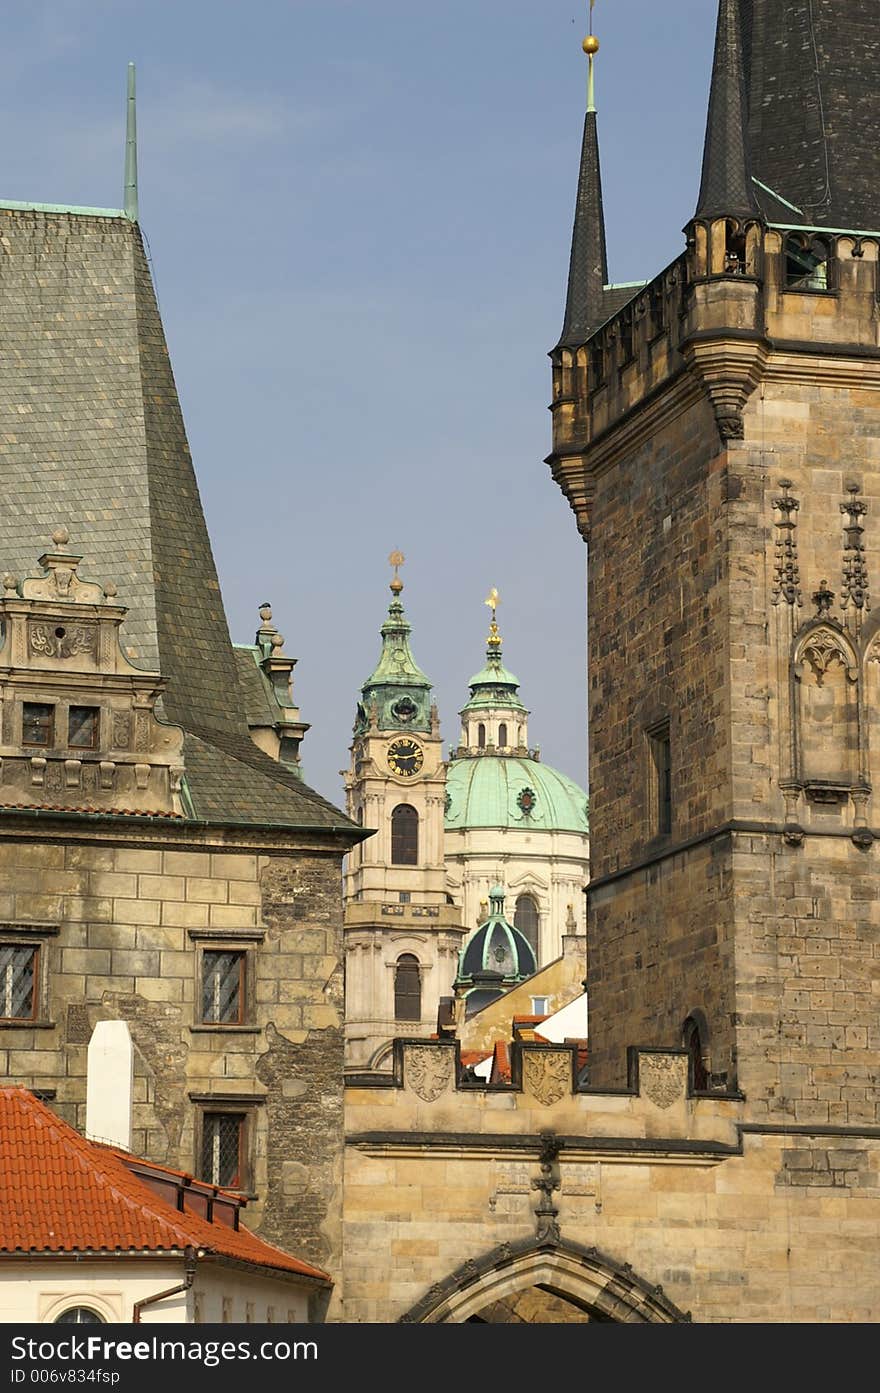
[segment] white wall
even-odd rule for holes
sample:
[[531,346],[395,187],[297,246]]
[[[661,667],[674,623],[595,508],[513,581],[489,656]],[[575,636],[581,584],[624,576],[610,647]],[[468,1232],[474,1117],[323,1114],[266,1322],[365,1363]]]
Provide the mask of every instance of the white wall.
[[[78,1305],[91,1307],[109,1323],[131,1323],[134,1303],[184,1281],[183,1259],[154,1260],[135,1257],[102,1261],[0,1259],[0,1323],[53,1322],[67,1308]],[[142,1323],[231,1322],[307,1322],[309,1289],[292,1282],[263,1277],[207,1260],[198,1263],[192,1292],[181,1293],[143,1311]]]

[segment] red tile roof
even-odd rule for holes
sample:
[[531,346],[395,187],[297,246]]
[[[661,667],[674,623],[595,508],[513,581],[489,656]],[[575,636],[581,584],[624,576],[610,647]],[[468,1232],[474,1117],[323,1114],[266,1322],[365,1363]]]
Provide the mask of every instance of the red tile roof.
[[[180,1211],[159,1197],[129,1167],[142,1166],[173,1184],[182,1174],[135,1158],[114,1148],[90,1143],[23,1087],[0,1087],[0,1256],[24,1253],[177,1253],[189,1246],[200,1252],[329,1282],[326,1272],[288,1254],[245,1229],[204,1218],[188,1210]],[[239,1198],[211,1187],[202,1189],[238,1206]]]

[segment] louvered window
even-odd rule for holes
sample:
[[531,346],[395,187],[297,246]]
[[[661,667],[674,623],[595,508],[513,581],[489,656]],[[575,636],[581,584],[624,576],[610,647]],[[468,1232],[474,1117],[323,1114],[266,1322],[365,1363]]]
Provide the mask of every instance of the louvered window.
[[0,943],[0,1020],[29,1020],[35,1017],[37,996],[36,989],[40,950],[37,946]]
[[229,1188],[237,1188],[243,1185],[243,1167],[245,1115],[238,1113],[215,1113],[205,1112],[203,1116],[202,1141],[202,1179],[216,1185]]
[[202,1023],[207,1024],[219,1024],[235,1025],[243,1023],[245,972],[245,952],[204,951],[202,962]]

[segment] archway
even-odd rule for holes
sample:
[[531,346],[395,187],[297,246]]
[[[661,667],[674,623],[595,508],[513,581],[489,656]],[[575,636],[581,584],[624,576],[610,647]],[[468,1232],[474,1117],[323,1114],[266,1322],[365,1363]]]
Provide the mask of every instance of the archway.
[[431,1290],[400,1319],[408,1323],[444,1323],[526,1321],[534,1323],[579,1320],[619,1323],[680,1323],[690,1321],[690,1313],[683,1313],[666,1297],[660,1286],[653,1286],[635,1274],[629,1264],[621,1264],[595,1249],[568,1242],[539,1241],[532,1238],[516,1243],[506,1243],[477,1259],[470,1259]]

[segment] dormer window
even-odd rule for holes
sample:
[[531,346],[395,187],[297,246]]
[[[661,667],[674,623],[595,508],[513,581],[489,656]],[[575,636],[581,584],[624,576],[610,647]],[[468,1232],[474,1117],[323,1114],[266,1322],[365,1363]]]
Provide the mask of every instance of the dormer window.
[[50,704],[25,702],[23,706],[22,729],[22,744],[27,746],[47,748],[54,744],[54,706]]
[[87,706],[71,706],[69,710],[68,727],[68,747],[78,749],[89,749],[93,750],[98,747],[99,723],[99,708]]

